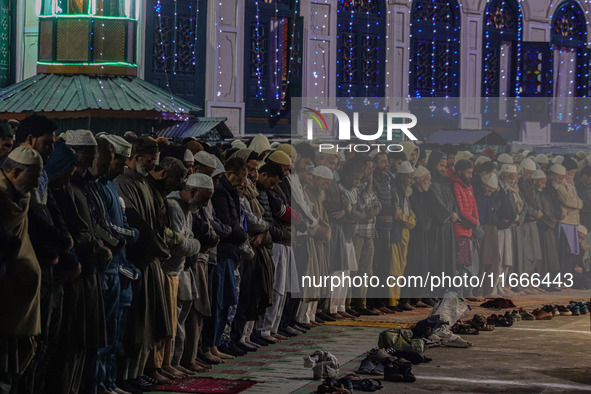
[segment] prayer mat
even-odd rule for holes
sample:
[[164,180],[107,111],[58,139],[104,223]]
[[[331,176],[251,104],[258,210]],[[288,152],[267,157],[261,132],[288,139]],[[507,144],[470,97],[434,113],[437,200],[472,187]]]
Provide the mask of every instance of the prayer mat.
[[364,327],[396,328],[405,329],[409,329],[414,327],[416,323],[404,322],[391,322],[363,320],[364,321],[350,320],[338,320],[333,322],[326,322],[325,325],[336,326]]
[[191,377],[177,381],[173,384],[162,385],[157,387],[155,391],[175,392],[196,393],[215,393],[234,394],[239,393],[249,388],[258,383],[258,382],[252,380],[236,379],[238,380],[228,379],[222,379],[206,377]]

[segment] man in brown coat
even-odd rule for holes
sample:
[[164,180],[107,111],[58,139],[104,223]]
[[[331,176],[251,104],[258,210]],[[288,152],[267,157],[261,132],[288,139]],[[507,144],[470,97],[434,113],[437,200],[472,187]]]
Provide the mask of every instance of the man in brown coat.
[[33,337],[41,333],[40,302],[40,293],[41,271],[28,234],[28,218],[27,214],[32,191],[37,187],[42,168],[42,158],[34,149],[23,147],[19,147],[9,154],[0,171],[0,223],[9,235],[18,238],[21,243],[17,253],[6,260],[6,274],[0,281],[0,392],[10,392],[17,383],[18,374],[25,369],[35,353],[35,341]]

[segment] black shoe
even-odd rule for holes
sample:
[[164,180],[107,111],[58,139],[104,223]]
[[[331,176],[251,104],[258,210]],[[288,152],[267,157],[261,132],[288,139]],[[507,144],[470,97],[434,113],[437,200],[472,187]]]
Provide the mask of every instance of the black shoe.
[[287,331],[281,328],[278,329],[278,334],[289,338],[297,336],[297,334],[294,334]]
[[129,392],[133,394],[143,394],[143,391],[138,388],[134,386],[133,386],[126,381],[120,380],[119,379],[116,383],[117,388],[121,389],[121,390]]
[[261,338],[253,333],[250,337],[250,341],[258,345],[263,346],[268,346],[270,342],[266,341],[265,341]]
[[361,308],[363,309],[357,309],[356,311],[361,317],[361,315],[366,316],[378,316],[379,314],[370,310],[366,308]]
[[303,330],[304,333],[311,329],[299,323],[295,323],[295,324],[291,326],[297,330]]
[[412,370],[412,363],[411,363],[405,359],[401,358],[400,357],[397,361],[397,362],[399,366],[400,373],[401,373],[403,377],[402,381],[405,382],[415,382],[417,378],[413,375]]
[[360,314],[354,310],[350,308],[347,308],[346,310],[346,314],[347,313],[355,317],[359,317],[362,315]]
[[248,352],[244,350],[239,347],[233,342],[229,342],[227,346],[222,346],[221,351],[223,353],[231,355],[237,357],[246,355]]
[[[276,342],[269,340],[265,338],[259,334],[258,333],[254,334],[254,332],[251,336],[252,339],[253,335],[257,339],[268,344],[268,345],[272,345],[276,343]],[[259,342],[254,342],[257,343]]]
[[158,385],[150,383],[150,382],[143,377],[139,377],[141,378],[127,380],[126,382],[131,386],[136,388],[136,390],[145,391],[151,391],[155,389]]
[[315,315],[326,322],[333,322],[337,320],[328,315],[322,312],[319,312]]
[[247,353],[250,352],[256,352],[258,348],[254,347],[253,347],[245,343],[239,342],[238,342],[234,344],[236,347]]
[[285,327],[286,330],[292,329],[301,334],[303,334],[307,333],[307,329],[303,328],[304,327],[300,328],[296,323],[296,325]]
[[385,363],[384,372],[384,379],[387,381],[397,382],[401,382],[403,380],[403,376],[400,370],[400,368],[396,360],[389,360]]
[[218,361],[211,359],[204,354],[203,352],[199,351],[198,354],[197,358],[199,362],[201,362],[205,364],[214,365],[220,364]]
[[320,318],[316,316],[315,318],[315,322],[319,324],[323,324],[327,322],[326,321],[321,319]]

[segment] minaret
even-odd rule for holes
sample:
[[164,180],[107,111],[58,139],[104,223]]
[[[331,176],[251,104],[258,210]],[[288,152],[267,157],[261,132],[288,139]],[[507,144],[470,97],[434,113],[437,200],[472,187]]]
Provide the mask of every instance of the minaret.
[[136,52],[137,36],[136,0],[42,0],[40,15],[38,73],[114,75],[129,76],[137,76]]

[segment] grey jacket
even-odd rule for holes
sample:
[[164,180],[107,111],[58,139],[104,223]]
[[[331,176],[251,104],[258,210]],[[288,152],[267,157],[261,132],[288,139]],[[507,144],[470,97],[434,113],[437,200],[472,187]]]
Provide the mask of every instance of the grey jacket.
[[176,191],[169,194],[167,198],[169,208],[168,211],[171,229],[176,232],[183,234],[185,241],[170,250],[171,256],[162,266],[163,271],[167,274],[173,276],[178,276],[183,271],[186,257],[192,256],[197,254],[201,247],[200,242],[193,237],[192,228],[193,218],[188,205],[181,197],[180,192]]

